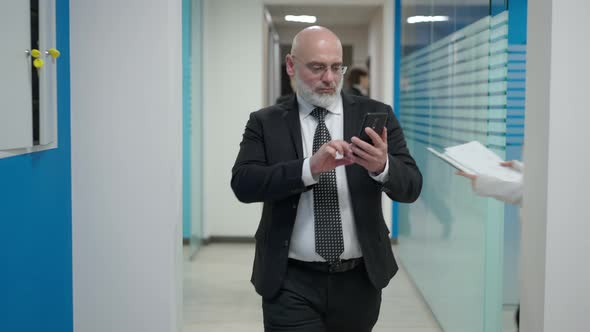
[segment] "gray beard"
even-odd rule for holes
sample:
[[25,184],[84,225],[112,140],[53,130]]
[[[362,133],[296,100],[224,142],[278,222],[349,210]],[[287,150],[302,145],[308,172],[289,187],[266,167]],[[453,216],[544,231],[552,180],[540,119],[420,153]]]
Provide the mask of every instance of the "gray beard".
[[334,93],[332,94],[318,94],[314,92],[312,88],[307,85],[299,78],[297,73],[295,73],[296,92],[301,98],[310,104],[318,107],[327,108],[331,105],[336,102],[339,96],[342,89],[343,84],[343,80],[341,79],[338,84]]

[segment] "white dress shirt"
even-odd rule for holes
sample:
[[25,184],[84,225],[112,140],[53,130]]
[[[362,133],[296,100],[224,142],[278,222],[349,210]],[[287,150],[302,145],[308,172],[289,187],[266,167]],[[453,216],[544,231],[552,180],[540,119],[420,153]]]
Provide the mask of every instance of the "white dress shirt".
[[[301,194],[299,202],[293,231],[290,242],[289,257],[295,259],[305,261],[326,261],[315,252],[313,189]],[[339,258],[346,259],[362,257],[362,251],[358,240],[346,174],[344,165],[335,169],[338,195],[344,242],[344,251]],[[318,122],[316,118],[310,114],[315,107],[297,96],[299,107],[303,153],[305,159],[302,170],[302,182],[307,186],[317,183],[320,177],[314,179],[311,173],[310,158],[313,154],[313,138]],[[341,96],[334,103],[327,108],[329,112],[325,115],[325,123],[330,133],[332,140],[343,140],[343,109]],[[382,183],[386,181],[389,165],[388,160],[384,170],[380,175],[371,176],[377,181]]]
[[[490,175],[482,174],[478,174],[473,185],[473,190],[480,196],[492,197],[506,203],[520,206],[522,205],[523,191],[523,180],[522,176],[518,181],[506,181]],[[517,171],[522,175],[524,171],[524,164],[518,161],[514,161],[512,168]]]

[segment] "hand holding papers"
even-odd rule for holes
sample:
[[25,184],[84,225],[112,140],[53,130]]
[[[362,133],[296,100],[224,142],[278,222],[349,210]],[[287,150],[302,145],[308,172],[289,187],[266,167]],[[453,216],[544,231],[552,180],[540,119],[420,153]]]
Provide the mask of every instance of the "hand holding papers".
[[512,182],[517,181],[521,181],[522,177],[521,173],[509,167],[505,167],[500,165],[503,160],[499,156],[476,140],[471,142],[447,148],[441,153],[429,147],[427,149],[432,153],[454,167],[466,173],[475,175],[482,174],[490,175],[502,180]]

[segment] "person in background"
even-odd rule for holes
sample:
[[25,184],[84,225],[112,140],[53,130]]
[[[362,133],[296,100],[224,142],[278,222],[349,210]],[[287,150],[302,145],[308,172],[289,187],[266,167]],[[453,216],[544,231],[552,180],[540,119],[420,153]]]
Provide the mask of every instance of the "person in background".
[[[280,104],[282,103],[291,101],[295,96],[295,83],[293,78],[289,78],[291,79],[287,82],[290,88],[289,92],[278,97],[275,102],[276,104]],[[287,84],[284,81],[283,84]]]
[[361,96],[368,96],[369,83],[369,79],[368,72],[361,68],[352,68],[349,73],[347,79],[347,88],[345,92],[352,95]]
[[286,63],[281,66],[282,75],[281,73],[281,95],[276,99],[275,104],[279,104],[290,100],[295,97],[295,83],[294,79],[286,74]]
[[[519,181],[507,181],[488,175],[483,174],[477,175],[470,174],[460,171],[459,170],[456,174],[470,179],[471,181],[473,191],[477,194],[481,196],[494,198],[505,203],[516,205],[520,207],[522,206],[524,185],[523,184],[523,177],[521,176]],[[505,167],[509,167],[522,174],[524,171],[524,164],[521,162],[516,160],[506,161],[500,164]],[[519,317],[520,305],[517,309],[515,317],[517,328],[519,327]]]
[[[422,189],[422,175],[408,150],[402,130],[390,106],[373,100],[341,93],[345,67],[342,62],[342,46],[338,37],[325,27],[313,26],[300,31],[293,40],[291,53],[286,56],[287,72],[295,80],[296,96],[289,102],[274,105],[251,113],[244,132],[239,152],[232,170],[231,187],[239,201],[246,203],[263,202],[261,219],[255,235],[256,244],[251,282],[262,297],[264,331],[339,332],[370,332],[377,321],[381,304],[381,292],[398,270],[393,254],[388,229],[382,214],[382,193],[386,193],[392,200],[409,203],[417,199]],[[362,127],[364,115],[369,112],[389,114],[386,127],[381,133]],[[362,129],[371,137],[372,145],[356,137]]]

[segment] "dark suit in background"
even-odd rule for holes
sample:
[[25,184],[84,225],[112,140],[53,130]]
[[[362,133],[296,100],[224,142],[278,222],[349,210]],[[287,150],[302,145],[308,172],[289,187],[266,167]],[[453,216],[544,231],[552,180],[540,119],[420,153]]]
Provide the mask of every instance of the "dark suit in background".
[[352,86],[347,89],[346,90],[345,92],[350,95],[359,96],[365,96],[359,89],[353,86]]

